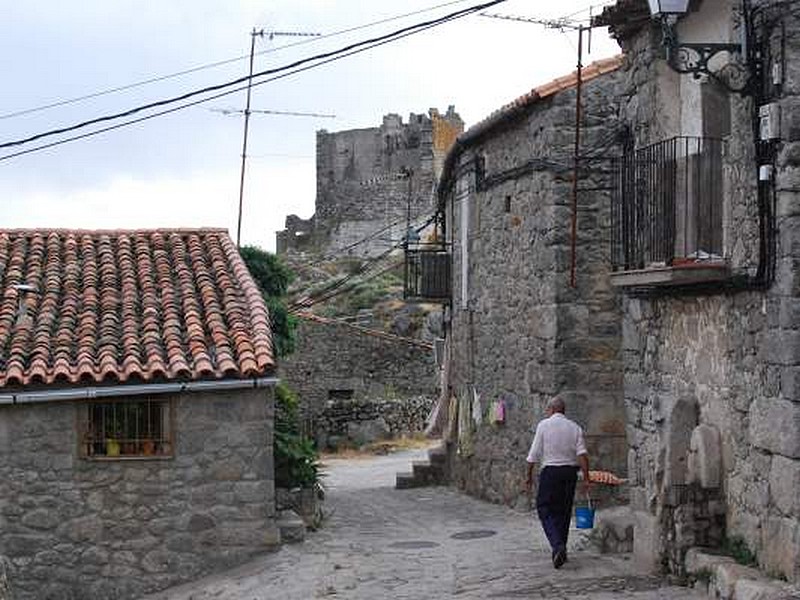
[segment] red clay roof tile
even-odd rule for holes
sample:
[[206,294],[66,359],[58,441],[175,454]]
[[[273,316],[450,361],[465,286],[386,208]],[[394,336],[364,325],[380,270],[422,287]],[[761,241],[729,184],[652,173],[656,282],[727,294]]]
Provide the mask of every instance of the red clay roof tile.
[[[125,382],[131,378],[144,381],[250,377],[268,374],[275,369],[268,312],[258,289],[226,232],[215,229],[192,230],[104,231],[70,230],[0,230],[0,387],[45,384]],[[20,291],[16,286],[25,284],[35,287],[33,292]]]

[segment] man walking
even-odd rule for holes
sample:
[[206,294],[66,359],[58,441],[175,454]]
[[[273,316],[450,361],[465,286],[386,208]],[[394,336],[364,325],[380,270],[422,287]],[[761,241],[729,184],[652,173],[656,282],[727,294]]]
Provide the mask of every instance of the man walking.
[[579,464],[582,471],[584,491],[588,494],[589,486],[589,464],[583,431],[579,425],[564,416],[565,404],[563,398],[557,395],[548,402],[546,409],[547,417],[538,424],[527,458],[528,467],[526,486],[529,492],[532,488],[534,467],[539,462],[542,467],[539,477],[536,501],[538,516],[552,549],[553,566],[558,570],[567,560],[566,548]]

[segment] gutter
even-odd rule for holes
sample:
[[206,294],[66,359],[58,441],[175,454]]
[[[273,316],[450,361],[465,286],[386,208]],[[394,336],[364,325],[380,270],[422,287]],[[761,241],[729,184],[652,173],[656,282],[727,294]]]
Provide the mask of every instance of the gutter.
[[276,377],[262,377],[252,379],[146,384],[114,386],[70,388],[16,393],[17,394],[0,394],[0,405],[9,405],[76,400],[89,400],[101,398],[112,398],[126,396],[137,396],[168,393],[244,389],[253,389],[273,387],[280,381]]

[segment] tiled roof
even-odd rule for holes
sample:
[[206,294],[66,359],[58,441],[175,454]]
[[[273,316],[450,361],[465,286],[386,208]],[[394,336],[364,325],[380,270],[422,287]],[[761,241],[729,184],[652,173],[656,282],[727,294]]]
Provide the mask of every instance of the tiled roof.
[[253,377],[270,373],[274,365],[268,310],[258,289],[226,231],[214,229],[191,230],[103,231],[63,230],[0,230],[0,386],[60,385],[98,383],[173,381]]
[[[566,75],[534,88],[529,92],[519,97],[490,114],[489,116],[472,127],[465,133],[464,137],[480,132],[485,128],[494,124],[510,113],[528,106],[557,93],[573,88],[577,85],[577,70]],[[607,59],[600,60],[583,67],[581,73],[582,83],[587,83],[603,74],[615,71],[622,65],[623,55],[620,54]]]
[[[455,143],[446,157],[439,183],[439,193],[443,195],[449,187],[458,158],[466,148],[476,143],[498,127],[522,114],[541,100],[560,92],[574,88],[577,84],[577,70],[571,73],[535,88],[492,113],[486,118],[471,127],[457,138]],[[621,67],[625,56],[620,54],[610,58],[597,61],[582,68],[581,79],[583,84],[587,83],[604,74],[615,71]]]

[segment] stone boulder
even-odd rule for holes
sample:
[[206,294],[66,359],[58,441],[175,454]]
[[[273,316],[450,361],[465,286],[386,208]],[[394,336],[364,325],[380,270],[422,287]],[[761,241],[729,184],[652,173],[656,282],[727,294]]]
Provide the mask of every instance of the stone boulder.
[[9,577],[10,567],[8,560],[4,557],[0,555],[0,600],[12,600],[12,591]]
[[594,526],[589,538],[601,553],[628,553],[633,551],[634,516],[631,510],[627,507],[622,506],[601,510],[596,513]]

